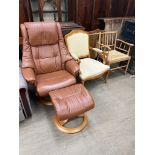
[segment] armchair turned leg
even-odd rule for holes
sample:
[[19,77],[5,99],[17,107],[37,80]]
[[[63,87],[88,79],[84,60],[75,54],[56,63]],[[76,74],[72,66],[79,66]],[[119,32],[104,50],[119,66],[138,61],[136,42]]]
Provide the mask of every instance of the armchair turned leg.
[[110,70],[105,73],[105,78],[104,76],[105,80],[105,83],[107,83],[107,81]]
[[50,102],[51,101],[44,98],[39,96],[37,92],[36,95],[36,96],[39,103],[47,106],[52,106],[52,103]]
[[126,75],[128,68],[130,62],[130,58],[127,63],[127,65],[125,71],[125,75]]

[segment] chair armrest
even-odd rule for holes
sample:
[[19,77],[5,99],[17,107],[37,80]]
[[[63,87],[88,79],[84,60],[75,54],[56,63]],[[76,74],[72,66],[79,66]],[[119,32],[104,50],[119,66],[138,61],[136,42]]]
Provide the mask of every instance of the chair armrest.
[[76,77],[79,73],[80,69],[78,64],[77,63],[74,59],[70,60],[65,63],[65,69],[74,76]]
[[24,76],[25,80],[32,84],[35,84],[35,74],[33,69],[31,68],[22,68],[21,71],[22,69],[23,78]]
[[91,50],[98,53],[102,53],[103,51],[97,48],[94,48],[90,47],[90,51]]
[[108,50],[112,50],[111,49],[108,45],[105,45],[101,43],[97,42],[97,43],[100,47],[104,47],[108,49]]
[[115,40],[123,43],[129,46],[133,46],[135,45],[124,41],[120,39],[117,39]]
[[121,52],[126,53],[128,55],[130,54],[130,50],[132,46],[133,47],[135,45],[124,41],[120,39],[116,39],[116,44],[115,48]]
[[70,53],[74,60],[79,64],[80,62],[80,60],[76,54],[72,53]]
[[91,50],[97,52],[100,56],[101,54],[103,61],[104,59],[104,64],[108,63],[107,62],[107,60],[109,55],[109,51],[110,50],[112,49],[108,46],[102,44],[101,47],[106,48],[108,49],[108,51],[103,50],[96,48],[94,48],[90,47]]
[[111,48],[107,45],[101,44],[102,49],[103,48],[108,48],[106,49],[111,50]]
[[[111,48],[107,45],[101,44],[102,51],[103,51],[102,55],[105,57],[105,61],[107,61],[109,55],[109,51],[111,51]],[[108,50],[103,50],[103,49],[107,49]]]

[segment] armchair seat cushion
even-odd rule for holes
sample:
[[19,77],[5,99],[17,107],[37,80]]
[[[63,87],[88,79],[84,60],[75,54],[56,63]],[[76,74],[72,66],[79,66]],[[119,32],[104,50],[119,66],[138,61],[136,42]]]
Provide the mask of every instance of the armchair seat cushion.
[[113,50],[109,51],[108,61],[107,59],[108,63],[112,64],[110,63],[115,63],[123,61],[128,60],[130,59],[130,55],[129,57],[128,55],[123,53],[116,50]]
[[80,68],[80,75],[79,75],[82,80],[87,80],[100,75],[103,74],[111,68],[107,65],[105,65],[100,62],[90,58],[84,58],[86,59],[81,59]]
[[64,70],[59,70],[61,71],[51,72],[53,73],[40,74],[36,76],[37,86],[36,84],[37,89],[37,93],[38,92],[40,96],[47,96],[50,91],[58,89],[69,86],[76,83],[76,81],[75,77],[68,72]]

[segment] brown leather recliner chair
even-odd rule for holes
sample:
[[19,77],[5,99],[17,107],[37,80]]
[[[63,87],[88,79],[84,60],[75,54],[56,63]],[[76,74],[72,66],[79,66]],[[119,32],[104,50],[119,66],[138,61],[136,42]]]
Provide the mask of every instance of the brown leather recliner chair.
[[60,24],[56,22],[31,22],[27,23],[21,24],[21,28],[23,39],[23,45],[22,68],[22,72],[25,79],[32,84],[34,84],[36,87],[37,92],[41,97],[48,96],[49,91],[58,89],[72,85],[76,83],[76,77],[78,74],[79,70],[79,66],[71,56],[67,50],[65,45],[61,30]]

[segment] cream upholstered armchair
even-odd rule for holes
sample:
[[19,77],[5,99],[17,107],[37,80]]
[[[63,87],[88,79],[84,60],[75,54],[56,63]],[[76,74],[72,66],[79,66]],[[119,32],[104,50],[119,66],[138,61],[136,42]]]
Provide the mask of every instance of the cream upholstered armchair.
[[[124,67],[125,74],[126,74],[128,67],[128,66],[130,62],[130,51],[132,46],[134,46],[135,45],[131,44],[119,39],[117,39],[117,31],[106,31],[102,32],[98,32],[90,34],[90,37],[94,36],[98,36],[98,40],[96,40],[96,47],[91,49],[95,51],[98,53],[99,57],[103,62],[105,64],[109,65],[110,67],[111,68],[110,71],[118,69],[123,69]],[[117,64],[115,63],[120,63],[120,65],[116,67],[111,67],[113,64]]]
[[65,36],[65,40],[69,51],[74,59],[80,64],[80,72],[79,76],[83,84],[84,84],[85,81],[95,79],[100,77],[103,76],[105,77],[105,83],[109,70],[109,66],[107,65],[105,65],[98,61],[90,58],[89,48],[90,50],[89,43],[89,37],[88,33],[82,30],[72,30],[70,33]]

